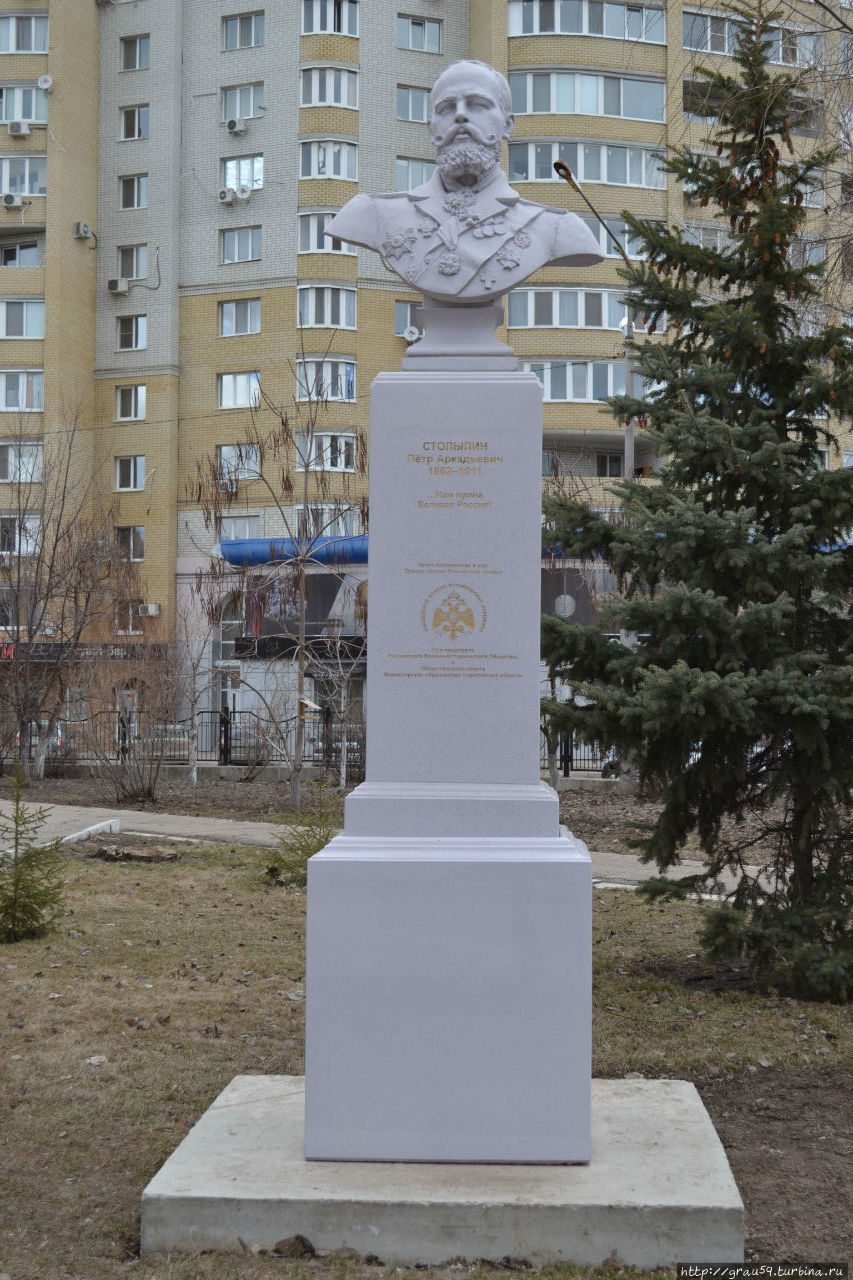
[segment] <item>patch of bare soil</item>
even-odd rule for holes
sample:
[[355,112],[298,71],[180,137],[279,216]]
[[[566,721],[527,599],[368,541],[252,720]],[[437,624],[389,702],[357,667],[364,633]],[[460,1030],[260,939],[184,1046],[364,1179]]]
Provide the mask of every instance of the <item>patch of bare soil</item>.
[[697,1086],[724,1145],[746,1207],[746,1234],[747,1260],[765,1263],[849,1263],[853,1241],[853,1184],[849,1157],[853,1144],[853,1079],[850,1072],[769,1072],[697,1081]]
[[[280,821],[290,813],[288,783],[257,778],[247,781],[236,779],[200,779],[196,787],[183,780],[166,779],[160,783],[154,801],[143,798],[117,800],[114,791],[106,781],[96,778],[48,778],[28,783],[24,799],[29,805],[56,804],[106,806],[127,809],[273,822]],[[316,789],[316,784],[305,783],[302,791],[308,805]]]

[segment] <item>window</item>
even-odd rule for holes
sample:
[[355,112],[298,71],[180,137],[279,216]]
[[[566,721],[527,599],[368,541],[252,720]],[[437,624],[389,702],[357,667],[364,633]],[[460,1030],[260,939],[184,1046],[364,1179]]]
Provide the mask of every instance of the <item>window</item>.
[[13,443],[0,443],[0,482],[17,482],[24,483],[41,481],[42,475],[42,463],[43,453],[41,441],[17,441]]
[[842,464],[844,468],[848,468],[853,467],[853,451],[844,451],[842,457]]
[[265,17],[263,11],[258,11],[223,18],[223,48],[227,51],[259,46],[263,45],[265,40]]
[[296,437],[297,469],[301,471],[308,470],[355,471],[356,441],[354,434],[328,433],[316,433],[312,436],[301,434]]
[[626,315],[627,309],[622,297],[624,290],[584,290],[560,289],[524,289],[511,291],[508,301],[508,327],[610,328],[618,330]]
[[218,446],[217,451],[217,459],[219,475],[223,481],[235,481],[239,479],[258,479],[260,472],[260,460],[258,446],[253,444],[231,444]]
[[351,401],[355,400],[355,362],[338,359],[310,359],[297,361],[298,400],[310,398]]
[[299,214],[299,252],[328,252],[357,254],[357,247],[336,237],[324,237],[325,226],[336,215],[334,210]]
[[593,236],[598,240],[601,251],[609,257],[621,257],[613,242],[613,237],[626,253],[629,258],[640,259],[646,255],[642,241],[635,237],[623,219],[604,218],[610,235],[605,230],[598,221],[590,216],[581,217]]
[[[683,14],[683,47],[699,51],[731,55],[737,52],[739,37],[745,25],[736,19],[685,10]],[[795,66],[812,66],[819,62],[822,54],[822,37],[817,33],[800,31],[787,27],[771,28],[767,36],[769,61],[780,64]]]
[[712,223],[686,223],[684,227],[683,236],[686,242],[722,252],[731,244],[727,227]]
[[255,539],[259,534],[259,515],[240,515],[238,516],[221,516],[219,522],[219,534],[221,540]]
[[256,191],[264,186],[264,159],[263,154],[250,155],[225,159],[222,163],[222,186],[236,190],[240,187],[245,187]]
[[792,242],[790,248],[790,264],[795,270],[808,266],[819,266],[826,261],[827,251],[825,241],[797,237]]
[[119,246],[117,252],[118,276],[129,280],[142,279],[147,278],[147,243]]
[[144,313],[117,317],[117,350],[138,350],[145,349],[147,345],[147,317]]
[[119,208],[124,210],[148,207],[148,174],[138,174],[119,177]]
[[17,613],[15,596],[13,591],[4,588],[0,593],[0,627],[5,630],[12,629],[16,624]]
[[416,313],[419,307],[420,303],[401,301],[397,300],[395,304],[395,336],[404,337],[408,329],[419,328]]
[[48,51],[48,15],[13,14],[0,17],[0,53],[44,53]]
[[34,554],[37,550],[41,532],[41,516],[33,515],[22,518],[19,514],[10,513],[0,515],[0,553],[26,556]]
[[398,15],[397,20],[397,48],[408,49],[437,53],[441,53],[441,22],[436,20],[410,17]]
[[41,264],[40,244],[38,240],[21,240],[23,241],[5,242],[0,245],[0,266],[32,266]]
[[357,180],[357,148],[356,144],[337,141],[315,141],[300,143],[301,159],[300,177],[305,178],[317,178],[326,177]]
[[46,155],[22,154],[0,156],[0,188],[3,194],[36,195],[46,195],[46,170],[47,166]]
[[123,634],[142,634],[140,619],[143,602],[140,598],[116,601],[115,626],[117,632]]
[[27,370],[25,371],[0,371],[0,411],[41,411],[43,407],[43,370]]
[[311,287],[298,288],[298,327],[333,327],[356,328],[356,290],[349,288],[327,287]]
[[301,102],[303,106],[320,105],[336,105],[352,108],[358,107],[358,75],[357,71],[321,67],[303,69],[301,73]]
[[513,110],[516,114],[535,113],[577,114],[598,115],[659,121],[664,121],[665,84],[661,81],[599,74],[563,71],[546,72],[512,73],[508,77],[512,95]]
[[260,332],[260,298],[220,302],[219,307],[219,334],[226,337],[246,335]]
[[302,34],[323,33],[334,33],[358,37],[358,0],[303,0],[302,13]]
[[[543,385],[543,400],[552,402],[575,401],[599,401],[625,392],[625,361],[609,361],[581,360],[575,361],[545,360],[541,361],[522,361],[522,369],[534,372]],[[642,394],[642,379],[635,374],[635,394]]]
[[665,42],[664,9],[636,4],[603,3],[599,0],[535,0],[510,0],[508,34],[512,36],[539,34],[582,34],[659,43]]
[[241,118],[246,119],[258,116],[264,111],[264,85],[262,81],[256,83],[231,87],[223,89],[223,120],[227,121],[234,118]]
[[40,339],[44,337],[44,299],[13,300],[0,298],[0,338],[33,338]]
[[47,119],[47,95],[45,91],[35,86],[30,87],[1,85],[0,90],[0,120],[5,122],[19,120],[35,123],[45,123]]
[[428,109],[429,93],[427,89],[398,85],[396,99],[396,115],[398,119],[422,122],[428,121]]
[[139,35],[122,38],[120,42],[120,68],[124,71],[150,68],[150,36],[146,34]]
[[356,513],[352,507],[331,504],[313,504],[307,507],[300,505],[296,507],[296,519],[299,537],[315,538],[324,537],[348,537],[354,535],[356,528]]
[[622,476],[623,472],[623,454],[596,454],[596,476],[599,478],[617,478]]
[[116,387],[117,399],[116,416],[117,420],[139,420],[144,419],[146,410],[146,384],[136,384]]
[[116,527],[115,531],[117,552],[120,558],[129,561],[144,561],[144,526],[126,526],[124,527]]
[[227,409],[243,407],[257,407],[260,403],[260,374],[256,372],[244,372],[222,374],[218,375],[218,403],[220,408]]
[[396,159],[396,191],[409,191],[413,190],[429,180],[435,170],[435,163],[431,161],[399,156]]
[[145,139],[149,137],[149,107],[146,103],[120,109],[120,140],[134,140]]
[[139,491],[145,488],[145,455],[139,455],[116,457],[116,467],[115,486],[117,491]]
[[227,230],[222,232],[222,258],[223,264],[259,260],[261,256],[261,226],[255,226]]
[[657,150],[636,146],[570,141],[510,143],[509,148],[509,176],[511,181],[560,181],[553,169],[554,162],[559,159],[567,163],[580,181],[656,189],[665,189],[666,177],[663,158]]

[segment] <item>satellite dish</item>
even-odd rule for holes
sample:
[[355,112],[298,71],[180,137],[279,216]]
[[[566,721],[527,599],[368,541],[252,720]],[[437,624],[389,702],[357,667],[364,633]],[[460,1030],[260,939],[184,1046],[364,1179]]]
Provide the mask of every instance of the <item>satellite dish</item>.
[[558,615],[564,618],[568,618],[572,616],[576,609],[576,601],[570,594],[561,594],[556,597],[554,604],[554,612]]
[[45,92],[49,92],[52,88],[53,80],[51,76],[47,74],[41,74],[37,80],[37,85],[39,89]]
[[421,338],[421,331],[417,326],[410,325],[405,328],[403,333],[404,339],[410,344],[415,342]]

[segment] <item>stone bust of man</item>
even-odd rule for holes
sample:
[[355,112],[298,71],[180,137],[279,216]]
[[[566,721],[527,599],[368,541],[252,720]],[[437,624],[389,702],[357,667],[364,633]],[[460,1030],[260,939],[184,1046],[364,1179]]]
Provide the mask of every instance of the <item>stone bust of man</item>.
[[515,128],[508,82],[496,69],[482,62],[464,59],[451,65],[437,79],[431,91],[429,131],[436,153],[436,170],[429,181],[409,192],[354,196],[328,224],[324,233],[378,251],[387,267],[428,298],[444,305],[482,305],[497,299],[546,264],[579,267],[593,265],[603,258],[597,240],[577,215],[524,200],[510,187],[499,165],[501,143]]

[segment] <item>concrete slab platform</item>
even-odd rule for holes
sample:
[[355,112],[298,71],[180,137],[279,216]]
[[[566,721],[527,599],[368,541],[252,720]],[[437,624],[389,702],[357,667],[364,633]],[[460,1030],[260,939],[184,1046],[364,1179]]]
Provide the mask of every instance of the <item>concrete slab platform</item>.
[[141,1252],[239,1251],[245,1245],[270,1249],[283,1238],[301,1233],[322,1253],[346,1247],[396,1265],[439,1264],[455,1257],[496,1260],[509,1256],[540,1265],[561,1261],[595,1265],[610,1257],[642,1267],[670,1266],[675,1262],[735,1262],[743,1260],[743,1204],[717,1134],[693,1084],[676,1080],[593,1080],[592,1160],[589,1165],[482,1165],[306,1161],[304,1157],[304,1080],[299,1076],[238,1076],[228,1085],[142,1193]]

